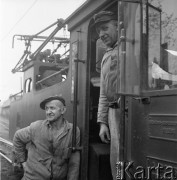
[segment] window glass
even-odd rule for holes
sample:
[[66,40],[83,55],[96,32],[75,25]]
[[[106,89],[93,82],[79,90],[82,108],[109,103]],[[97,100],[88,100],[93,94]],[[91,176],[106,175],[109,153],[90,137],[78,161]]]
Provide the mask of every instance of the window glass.
[[[68,63],[66,63],[64,67],[64,64],[63,67],[59,67],[54,65],[55,66],[41,66],[39,69],[39,73],[36,78],[37,79],[37,83],[36,84],[37,90],[52,86],[52,85],[65,81],[67,77],[69,65],[69,60]],[[67,58],[69,59],[69,57]]]
[[177,5],[177,0],[167,0],[169,1],[159,0],[160,1],[150,0],[151,5],[148,6],[148,17],[146,17],[148,23],[146,23],[146,27],[148,27],[148,84],[147,88],[150,90],[160,90],[164,89],[165,90],[177,88],[177,13],[176,9]]
[[118,91],[119,93],[134,94],[139,94],[140,92],[140,41],[141,33],[140,28],[141,24],[140,13],[140,5],[141,4],[137,3],[123,2],[125,3],[121,3],[125,6],[121,7],[120,8],[120,13],[123,9],[123,15],[121,18],[121,13],[119,14],[121,21],[119,25],[120,42],[119,49],[119,56],[118,69],[119,67],[118,74],[120,79],[119,82]]

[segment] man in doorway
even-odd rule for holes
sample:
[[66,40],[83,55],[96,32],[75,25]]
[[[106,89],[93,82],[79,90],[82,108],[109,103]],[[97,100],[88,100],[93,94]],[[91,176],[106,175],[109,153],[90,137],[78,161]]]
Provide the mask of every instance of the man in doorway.
[[[32,123],[29,126],[19,130],[15,133],[13,141],[14,149],[15,163],[23,165],[24,171],[24,175],[22,180],[54,180],[58,179],[63,180],[78,180],[79,175],[80,157],[80,153],[77,151],[72,151],[72,139],[73,125],[66,120],[63,116],[66,111],[66,107],[64,98],[60,96],[53,96],[46,99],[40,103],[40,107],[46,112],[46,120],[39,120]],[[80,139],[80,132],[77,126],[76,133],[76,143],[79,147]],[[26,154],[26,148],[28,153]]]
[[110,161],[113,179],[116,180],[116,163],[119,157],[119,137],[120,139],[119,130],[119,123],[120,115],[119,102],[118,104],[119,98],[117,94],[116,95],[118,77],[117,74],[118,66],[117,68],[118,62],[118,46],[117,42],[118,34],[117,19],[117,15],[112,12],[108,11],[102,11],[97,14],[95,14],[94,18],[96,30],[99,36],[99,37],[106,46],[107,50],[103,57],[101,65],[100,91],[97,122],[100,124],[100,130],[99,135],[103,143],[110,143]]

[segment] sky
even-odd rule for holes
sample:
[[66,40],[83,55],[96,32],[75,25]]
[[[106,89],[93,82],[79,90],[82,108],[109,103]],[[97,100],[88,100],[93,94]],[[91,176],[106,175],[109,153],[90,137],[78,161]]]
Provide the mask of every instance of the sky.
[[18,34],[23,35],[32,35],[37,33],[44,29],[55,22],[61,18],[65,19],[76,10],[79,6],[85,2],[85,0],[0,0],[0,100],[3,101],[8,99],[10,95],[17,93],[21,91],[21,83],[23,74],[20,72],[13,74],[11,71],[15,66],[22,56],[25,49],[24,41],[14,40],[14,48],[12,48],[12,42],[13,36]]

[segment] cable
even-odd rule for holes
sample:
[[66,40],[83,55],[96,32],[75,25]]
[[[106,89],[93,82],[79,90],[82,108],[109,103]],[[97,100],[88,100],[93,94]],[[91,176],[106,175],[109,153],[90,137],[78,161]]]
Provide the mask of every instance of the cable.
[[0,41],[3,41],[12,31],[16,26],[27,14],[36,3],[38,0],[35,0],[32,4],[23,15],[13,26],[9,31]]

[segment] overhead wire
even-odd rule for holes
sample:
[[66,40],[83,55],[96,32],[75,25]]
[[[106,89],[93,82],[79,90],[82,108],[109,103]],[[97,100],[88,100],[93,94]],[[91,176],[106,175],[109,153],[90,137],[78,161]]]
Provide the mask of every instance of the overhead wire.
[[2,41],[7,38],[7,37],[13,30],[18,24],[27,14],[33,7],[36,3],[38,0],[35,0],[32,4],[26,11],[19,19],[12,27],[8,32],[0,41]]

